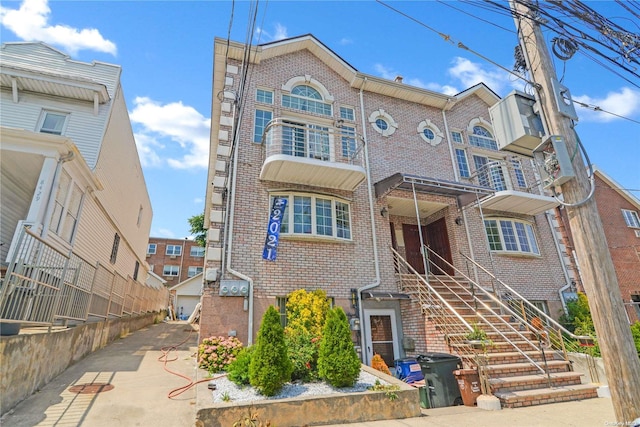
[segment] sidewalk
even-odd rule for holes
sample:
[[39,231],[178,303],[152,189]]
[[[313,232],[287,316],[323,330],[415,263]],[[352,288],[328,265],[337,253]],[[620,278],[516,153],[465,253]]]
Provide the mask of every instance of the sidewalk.
[[[205,381],[170,399],[168,395],[171,391],[187,385],[197,376],[195,357],[197,346],[197,332],[187,322],[170,322],[157,324],[135,332],[97,351],[69,368],[40,391],[24,401],[0,420],[2,427],[64,426],[101,427],[194,427],[197,400],[211,398]],[[616,425],[611,399],[600,398],[587,400],[497,411],[485,411],[477,408],[461,406],[423,410],[423,416],[417,418],[349,424],[348,427],[466,427],[502,426],[513,427],[552,427],[556,426],[597,427]],[[177,351],[170,352],[167,365],[162,361],[163,347],[177,346]]]

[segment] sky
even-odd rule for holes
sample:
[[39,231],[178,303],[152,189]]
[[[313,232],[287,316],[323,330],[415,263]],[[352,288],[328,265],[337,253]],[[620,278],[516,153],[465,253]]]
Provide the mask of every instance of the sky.
[[[389,5],[409,16],[405,16],[373,0],[347,1],[259,1],[255,25],[249,17],[256,2],[219,0],[182,1],[99,1],[3,0],[0,7],[0,38],[1,42],[24,41],[42,41],[83,62],[100,61],[122,66],[121,81],[154,213],[150,235],[154,237],[183,238],[190,236],[188,218],[203,213],[206,187],[212,94],[213,40],[218,37],[244,42],[255,27],[251,43],[258,44],[311,33],[360,72],[389,79],[402,75],[404,83],[447,94],[455,94],[482,81],[501,97],[523,86],[523,82],[504,70],[513,68],[513,51],[517,41],[513,19],[465,1],[387,1]],[[640,199],[640,81],[629,74],[614,73],[579,52],[568,61],[555,60],[556,72],[574,99],[614,114],[602,113],[576,106],[579,118],[576,129],[591,162]],[[640,33],[640,22],[612,0],[584,2],[590,7],[636,34]],[[458,43],[465,44],[470,50],[458,48]],[[548,40],[555,34],[546,32]]]

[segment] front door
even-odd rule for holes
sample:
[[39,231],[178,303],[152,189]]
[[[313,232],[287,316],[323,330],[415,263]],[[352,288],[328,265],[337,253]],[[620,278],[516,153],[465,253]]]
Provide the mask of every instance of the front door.
[[[431,250],[432,250],[449,263],[452,264],[452,258],[445,218],[442,218],[427,225],[427,230],[426,239]],[[454,275],[453,269],[439,258],[431,254],[429,256],[430,261],[437,266],[432,269],[431,273],[436,274],[443,274],[443,272],[449,275]]]
[[397,340],[397,329],[396,324],[395,311],[391,309],[377,309],[373,310],[365,310],[367,358],[370,362],[374,354],[379,354],[389,367],[393,367],[395,360],[399,358],[399,350]]
[[[402,226],[404,243],[405,245],[405,256],[408,263],[415,269],[417,273],[421,274],[425,273],[423,258],[420,245],[420,237],[418,231],[418,226],[413,224],[403,224]],[[426,227],[422,226],[423,239],[426,239]]]

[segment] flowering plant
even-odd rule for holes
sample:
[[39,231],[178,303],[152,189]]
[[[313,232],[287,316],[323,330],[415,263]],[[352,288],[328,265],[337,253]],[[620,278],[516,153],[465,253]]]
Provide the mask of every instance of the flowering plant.
[[206,370],[211,373],[216,373],[224,370],[229,364],[235,360],[243,345],[236,337],[225,337],[220,336],[205,338],[199,346],[198,353],[199,367]]

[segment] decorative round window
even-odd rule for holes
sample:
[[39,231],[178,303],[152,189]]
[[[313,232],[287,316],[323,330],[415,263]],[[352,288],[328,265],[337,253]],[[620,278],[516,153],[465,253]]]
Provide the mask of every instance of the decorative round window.
[[370,114],[368,119],[374,130],[375,130],[383,136],[389,136],[393,134],[398,127],[398,125],[391,116],[382,109],[378,109]]
[[436,125],[427,119],[421,122],[420,123],[417,128],[417,131],[421,138],[431,145],[434,146],[438,145],[442,140],[444,135]]

